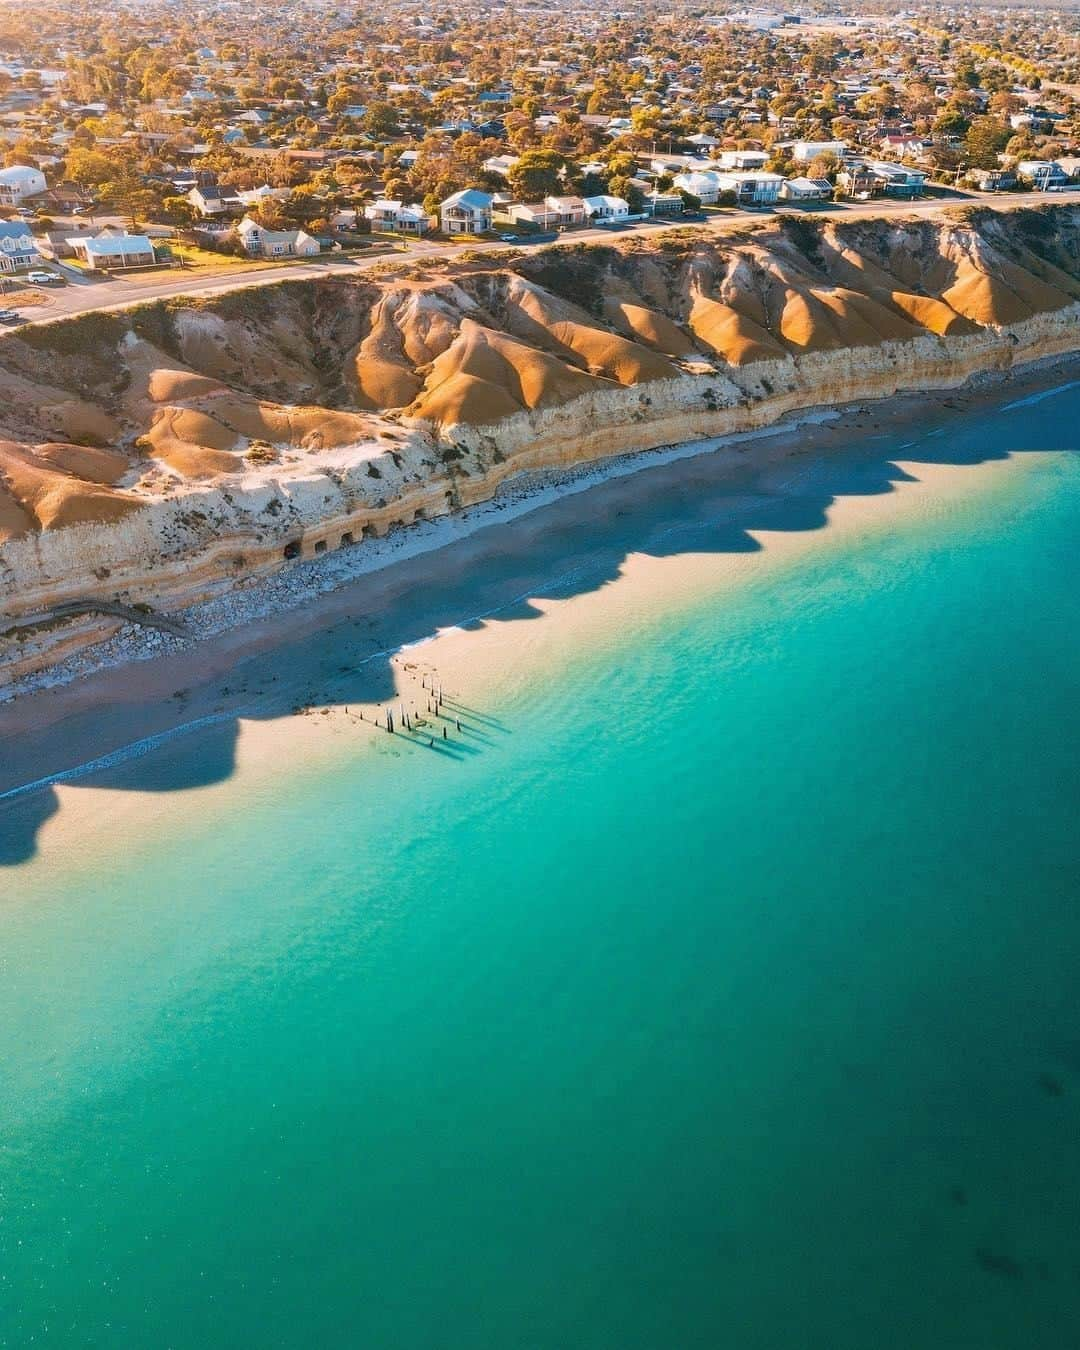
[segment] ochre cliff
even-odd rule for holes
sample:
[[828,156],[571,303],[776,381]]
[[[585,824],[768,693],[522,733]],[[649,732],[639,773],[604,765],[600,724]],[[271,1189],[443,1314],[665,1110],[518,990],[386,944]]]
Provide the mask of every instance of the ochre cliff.
[[[762,426],[795,409],[958,385],[975,374],[1080,348],[1080,207],[1053,206],[1034,211],[970,211],[956,217],[826,223],[800,217],[720,236],[691,230],[611,245],[567,245],[504,260],[461,261],[410,275],[289,282],[200,301],[174,301],[19,330],[0,339],[0,611],[15,619],[72,599],[98,598],[175,609],[230,587],[239,578],[488,498],[507,476]],[[0,665],[18,656],[14,640],[0,638]]]

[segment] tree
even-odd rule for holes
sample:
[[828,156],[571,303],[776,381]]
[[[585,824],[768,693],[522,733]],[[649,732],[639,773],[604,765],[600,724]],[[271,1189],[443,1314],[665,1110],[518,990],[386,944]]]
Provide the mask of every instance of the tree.
[[964,138],[964,148],[967,161],[972,168],[990,169],[999,167],[999,155],[1005,148],[1011,137],[1011,131],[997,119],[991,116],[974,118]]
[[162,205],[163,213],[169,222],[181,228],[190,227],[194,222],[196,215],[195,209],[189,201],[183,196],[172,195],[164,198]]
[[137,175],[121,166],[118,176],[99,185],[99,201],[106,207],[126,216],[132,232],[137,228],[139,218],[149,216],[159,204],[159,196],[154,190],[144,185]]
[[811,162],[808,169],[808,174],[811,178],[832,180],[839,169],[840,162],[836,155],[830,152],[826,152],[816,156]]
[[615,175],[609,181],[609,190],[612,195],[619,197],[626,201],[632,214],[641,213],[645,205],[645,196],[640,187],[628,177],[623,175]]
[[553,150],[533,149],[524,151],[516,164],[511,167],[507,176],[511,190],[522,200],[528,202],[538,201],[549,195],[554,195],[559,189],[562,171],[566,162],[563,156]]
[[611,155],[607,162],[607,172],[613,176],[631,176],[636,171],[637,161],[634,155],[622,150]]
[[964,136],[968,130],[970,123],[968,118],[958,109],[947,106],[933,124],[933,131],[936,136]]
[[353,90],[346,87],[339,87],[329,97],[326,102],[326,109],[328,114],[335,117],[342,113],[347,107],[359,104],[361,100],[358,94]]
[[65,162],[65,177],[85,187],[95,187],[111,178],[115,172],[115,164],[109,156],[103,153],[86,149],[75,148],[67,156]]
[[377,139],[385,139],[399,134],[399,128],[396,110],[391,104],[384,102],[375,102],[368,107],[363,118],[364,129],[373,137]]

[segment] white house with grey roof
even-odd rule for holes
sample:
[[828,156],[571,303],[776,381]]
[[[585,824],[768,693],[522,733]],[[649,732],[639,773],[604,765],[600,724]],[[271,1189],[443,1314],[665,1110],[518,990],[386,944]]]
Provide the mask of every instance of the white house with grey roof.
[[421,206],[405,204],[402,200],[380,199],[364,207],[364,216],[370,222],[374,230],[422,235],[429,229],[430,218]]
[[625,219],[629,214],[629,205],[625,199],[611,194],[601,194],[593,196],[587,196],[583,198],[586,215],[590,221],[597,222],[620,220]]
[[482,234],[491,230],[493,195],[474,189],[465,189],[451,195],[441,203],[439,212],[441,228],[446,234]]
[[45,192],[47,185],[44,174],[38,168],[22,165],[14,165],[0,170],[0,205],[19,206],[26,200]]
[[258,255],[268,258],[299,257],[313,257],[320,253],[321,247],[317,239],[302,230],[281,231],[268,229],[250,216],[245,216],[238,225],[236,231],[246,252],[251,255]]

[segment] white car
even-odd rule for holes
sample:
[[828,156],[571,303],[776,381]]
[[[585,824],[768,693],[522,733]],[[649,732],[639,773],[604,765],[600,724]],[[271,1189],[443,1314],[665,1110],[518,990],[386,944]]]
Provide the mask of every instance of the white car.
[[27,280],[34,284],[42,285],[63,284],[63,278],[56,274],[50,272],[40,271],[31,271],[27,273]]

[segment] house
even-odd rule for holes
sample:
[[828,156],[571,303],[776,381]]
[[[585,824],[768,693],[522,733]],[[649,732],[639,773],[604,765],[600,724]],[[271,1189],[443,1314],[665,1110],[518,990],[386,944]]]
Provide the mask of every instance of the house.
[[590,196],[583,199],[586,215],[591,222],[595,223],[625,219],[629,214],[629,204],[623,199],[614,195],[602,194],[595,196]]
[[739,206],[760,206],[774,204],[778,199],[784,180],[781,175],[759,171],[722,173],[716,175],[720,192],[733,191]]
[[866,166],[878,181],[886,196],[906,198],[912,198],[921,195],[927,176],[925,171],[881,161],[869,161]]
[[332,230],[339,233],[354,232],[360,227],[360,214],[356,208],[340,208],[329,215],[329,223]]
[[236,233],[246,252],[253,253],[261,253],[262,239],[266,229],[252,217],[245,215],[236,227]]
[[12,273],[19,269],[33,266],[41,261],[41,256],[29,226],[21,221],[0,221],[0,272]]
[[833,186],[826,178],[814,179],[803,176],[786,179],[780,188],[780,199],[801,203],[832,200]]
[[285,200],[290,196],[290,188],[273,188],[266,184],[249,190],[240,191],[235,194],[235,198],[224,198],[225,204],[231,206],[233,201],[245,207],[255,206],[266,199]]
[[202,218],[206,218],[226,214],[228,206],[218,186],[194,186],[186,195],[186,199]]
[[704,205],[715,205],[721,191],[718,174],[713,171],[693,171],[676,175],[673,181],[676,188],[695,197]]
[[865,199],[878,194],[883,190],[883,183],[864,163],[856,161],[849,164],[837,173],[837,187],[851,198]]
[[59,214],[68,214],[89,204],[91,199],[87,191],[78,184],[65,180],[38,196],[34,204],[39,208]]
[[52,260],[58,260],[75,256],[70,241],[73,238],[95,238],[103,232],[88,226],[77,228],[69,227],[47,231],[38,238],[38,245],[41,255]]
[[680,214],[684,211],[685,207],[682,195],[678,192],[665,192],[654,191],[646,195],[646,211],[652,215],[675,215]]
[[717,158],[717,164],[724,169],[751,170],[762,170],[770,157],[764,150],[745,149],[721,151]]
[[263,231],[261,241],[261,252],[264,257],[273,258],[294,256],[299,257],[307,257],[318,256],[321,250],[319,241],[302,230],[290,230],[288,231]]
[[380,199],[364,207],[364,215],[374,230],[422,235],[430,228],[430,218],[421,206],[407,205],[399,200]]
[[1038,160],[1020,160],[1016,166],[1017,174],[1030,181],[1036,190],[1044,191],[1051,187],[1062,186],[1069,182],[1069,176],[1056,161]]
[[586,219],[586,208],[585,199],[579,196],[564,195],[560,196],[547,196],[542,202],[532,203],[506,202],[501,204],[496,196],[494,208],[497,214],[514,223],[530,225],[543,230],[548,230],[583,224]]
[[518,162],[519,156],[503,154],[487,158],[481,166],[484,172],[506,178],[510,169]]
[[914,158],[918,159],[924,157],[926,150],[926,143],[923,137],[889,133],[881,138],[880,149],[883,154],[895,155],[898,159]]
[[847,144],[844,140],[814,141],[799,140],[794,142],[791,148],[791,157],[797,163],[807,163],[823,155],[831,155],[839,159],[843,158],[847,149]]
[[74,256],[82,261],[92,270],[116,270],[135,267],[152,266],[156,260],[150,239],[146,235],[102,234],[95,236],[72,235],[66,240]]
[[966,175],[969,180],[982,191],[990,192],[1010,189],[1016,186],[1016,176],[1013,170],[1001,169],[971,169]]
[[321,247],[317,240],[302,230],[277,231],[268,229],[246,215],[237,227],[237,233],[247,254],[269,258],[318,256]]
[[1026,130],[1036,134],[1049,133],[1053,128],[1052,120],[1044,113],[1029,110],[1010,115],[1009,120],[1011,128],[1016,131]]
[[544,201],[537,203],[513,203],[504,208],[502,213],[509,220],[518,225],[526,225],[542,230],[549,230],[555,227],[558,221],[557,211],[550,209]]
[[23,165],[16,165],[0,170],[0,205],[19,206],[27,199],[38,195],[46,190],[47,184],[44,174],[37,168]]
[[442,202],[439,210],[441,229],[448,234],[464,234],[475,235],[487,232],[491,229],[492,195],[475,189],[464,189],[453,194]]
[[[696,155],[667,155],[669,156],[653,157],[649,163],[649,168],[657,175],[694,172],[695,171],[708,171],[716,167],[714,162]],[[600,165],[601,173],[604,166]]]
[[581,196],[564,195],[545,197],[545,205],[554,215],[554,224],[559,227],[582,225],[586,219],[586,208],[585,201]]

